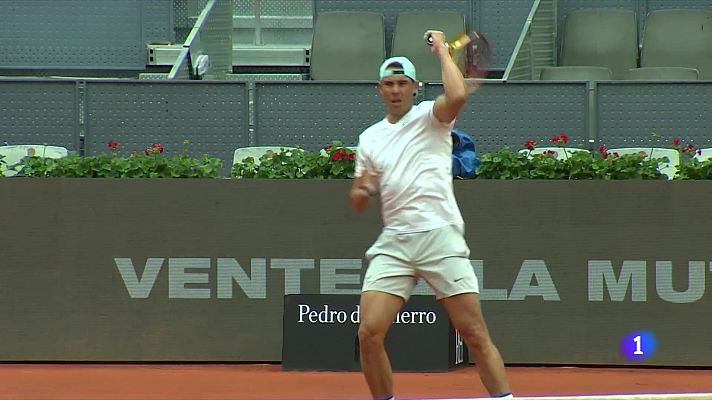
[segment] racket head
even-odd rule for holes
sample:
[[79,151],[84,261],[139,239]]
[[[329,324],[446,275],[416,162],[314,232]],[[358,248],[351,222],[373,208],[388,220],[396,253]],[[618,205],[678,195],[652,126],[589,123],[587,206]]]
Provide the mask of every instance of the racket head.
[[493,54],[491,45],[487,37],[480,32],[476,31],[472,31],[461,35],[452,43],[463,42],[465,62],[464,74],[466,78],[482,79],[487,77],[493,60]]
[[[480,85],[480,80],[487,77],[492,64],[493,54],[491,44],[485,35],[478,31],[472,30],[473,31],[463,32],[458,35],[452,40],[448,42],[448,45],[451,56],[456,64],[460,65],[462,60],[463,68],[463,73],[468,88],[471,92],[477,89]],[[425,38],[426,42],[429,46],[433,43],[432,37],[426,34]]]

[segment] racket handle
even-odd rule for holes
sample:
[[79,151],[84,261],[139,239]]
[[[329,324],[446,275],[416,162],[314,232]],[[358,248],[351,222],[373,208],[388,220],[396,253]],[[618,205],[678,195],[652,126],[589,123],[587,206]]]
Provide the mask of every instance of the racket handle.
[[432,46],[434,42],[433,38],[431,33],[427,33],[425,36],[425,41],[428,46]]
[[[432,47],[434,43],[434,40],[431,33],[427,33],[424,38],[425,41],[427,46]],[[445,43],[445,48],[446,46],[449,50],[451,47],[450,43]]]

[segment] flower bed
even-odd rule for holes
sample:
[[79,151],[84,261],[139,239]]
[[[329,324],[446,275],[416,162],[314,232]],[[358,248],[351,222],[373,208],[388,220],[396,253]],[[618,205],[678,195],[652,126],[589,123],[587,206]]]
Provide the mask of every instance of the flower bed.
[[[571,179],[575,180],[668,179],[660,172],[659,164],[671,161],[664,157],[656,157],[655,147],[631,154],[618,154],[602,146],[596,151],[584,151],[568,147],[569,137],[562,132],[549,139],[555,150],[538,148],[534,140],[525,140],[522,151],[515,151],[505,147],[496,152],[480,154],[481,163],[477,169],[477,179]],[[65,158],[58,159],[35,157],[27,157],[14,167],[20,176],[37,177],[97,177],[120,178],[219,178],[223,161],[212,156],[192,157],[187,155],[188,141],[184,142],[183,154],[175,156],[165,156],[163,146],[157,142],[142,151],[134,151],[130,156],[119,156],[118,151],[121,145],[112,139],[107,145],[112,153],[93,156],[80,156],[74,153]],[[354,178],[355,152],[338,141],[334,141],[319,152],[313,152],[298,148],[266,153],[258,159],[249,157],[232,166],[230,177],[237,179],[343,179]],[[712,159],[701,161],[694,156],[701,154],[701,150],[691,144],[682,146],[679,137],[672,140],[672,148],[676,149],[680,156],[674,179],[686,180],[712,179]],[[657,135],[652,133],[651,138],[657,140]]]

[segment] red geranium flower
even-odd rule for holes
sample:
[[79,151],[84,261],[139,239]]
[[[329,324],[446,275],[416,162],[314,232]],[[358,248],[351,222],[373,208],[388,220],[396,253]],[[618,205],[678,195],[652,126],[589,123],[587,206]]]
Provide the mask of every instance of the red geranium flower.
[[552,136],[551,142],[559,146],[561,146],[566,145],[568,141],[568,137],[564,132],[560,132],[560,134],[553,137]]
[[567,135],[562,131],[561,133],[560,131],[560,137],[563,144],[567,144],[569,139]]
[[536,145],[536,142],[533,140],[526,140],[524,143],[524,147],[529,150],[534,150]]
[[694,153],[698,150],[697,149],[694,145],[690,144],[689,144],[684,148],[682,150],[683,152],[687,152]]

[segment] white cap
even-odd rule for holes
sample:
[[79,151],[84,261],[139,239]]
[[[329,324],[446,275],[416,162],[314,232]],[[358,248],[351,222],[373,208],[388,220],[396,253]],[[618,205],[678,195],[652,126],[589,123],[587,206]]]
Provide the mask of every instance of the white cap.
[[[380,79],[382,79],[388,76],[397,75],[403,75],[408,77],[415,81],[416,79],[416,72],[415,68],[413,64],[408,58],[404,57],[392,57],[385,60],[381,65],[379,73]],[[391,69],[387,68],[395,64],[399,64],[401,68]]]

